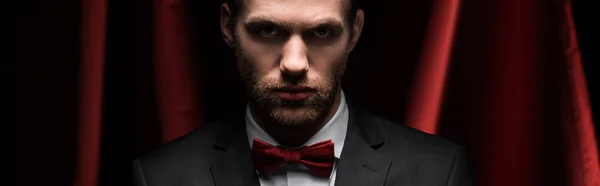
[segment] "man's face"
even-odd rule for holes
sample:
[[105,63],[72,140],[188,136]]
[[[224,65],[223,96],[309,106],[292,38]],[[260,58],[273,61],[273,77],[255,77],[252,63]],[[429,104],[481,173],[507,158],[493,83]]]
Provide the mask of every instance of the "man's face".
[[301,127],[317,123],[326,116],[332,107],[345,69],[347,56],[353,45],[349,43],[352,28],[344,18],[346,9],[345,0],[246,0],[242,10],[235,25],[235,39],[233,43],[239,70],[246,87],[254,113],[259,115],[273,123],[289,127]]

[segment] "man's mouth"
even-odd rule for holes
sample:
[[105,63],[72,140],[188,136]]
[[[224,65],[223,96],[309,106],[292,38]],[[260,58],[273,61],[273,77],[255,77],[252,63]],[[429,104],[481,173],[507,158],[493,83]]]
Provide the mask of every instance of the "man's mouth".
[[304,100],[308,98],[313,94],[315,90],[312,88],[305,86],[287,86],[275,90],[275,94],[281,99],[288,101],[299,101]]

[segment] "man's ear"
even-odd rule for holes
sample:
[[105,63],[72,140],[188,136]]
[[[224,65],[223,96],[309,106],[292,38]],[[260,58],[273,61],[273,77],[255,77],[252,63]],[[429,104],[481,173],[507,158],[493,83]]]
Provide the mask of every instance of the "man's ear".
[[364,22],[364,13],[362,9],[358,9],[356,13],[356,17],[355,18],[353,27],[350,29],[352,29],[352,33],[351,37],[349,41],[349,47],[347,52],[350,53],[353,49],[357,43],[360,37]]
[[235,41],[233,30],[230,26],[234,26],[234,24],[230,24],[230,21],[232,21],[232,15],[227,3],[223,3],[221,7],[220,16],[220,20],[221,32],[224,40],[226,44],[230,47],[234,47]]

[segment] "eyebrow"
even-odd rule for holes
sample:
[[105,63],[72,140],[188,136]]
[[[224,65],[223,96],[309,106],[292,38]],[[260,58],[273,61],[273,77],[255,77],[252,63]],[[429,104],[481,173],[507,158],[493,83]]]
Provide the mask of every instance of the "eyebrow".
[[315,29],[319,27],[324,27],[322,26],[330,27],[342,30],[343,26],[342,22],[337,19],[333,18],[326,18],[315,21],[308,24],[289,22],[280,21],[266,16],[252,16],[245,20],[244,23],[245,26],[250,27],[268,25],[274,25],[277,27],[286,29],[290,30],[294,28],[311,29]]

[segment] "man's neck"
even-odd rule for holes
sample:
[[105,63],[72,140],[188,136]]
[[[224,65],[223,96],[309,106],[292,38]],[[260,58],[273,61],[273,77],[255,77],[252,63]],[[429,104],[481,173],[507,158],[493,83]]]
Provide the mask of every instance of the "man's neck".
[[331,107],[325,115],[315,123],[308,125],[304,127],[287,127],[279,124],[266,122],[267,120],[263,119],[250,109],[252,116],[260,127],[267,133],[275,140],[282,145],[288,146],[292,146],[297,147],[303,145],[307,141],[325,125],[334,115],[337,111],[341,100],[341,89],[338,89],[333,103]]

